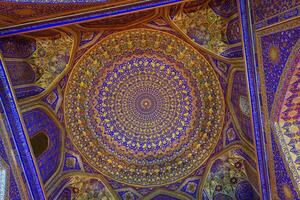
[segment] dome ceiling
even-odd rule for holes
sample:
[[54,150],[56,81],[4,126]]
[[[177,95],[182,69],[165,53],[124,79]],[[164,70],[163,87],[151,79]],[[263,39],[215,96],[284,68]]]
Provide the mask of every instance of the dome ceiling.
[[[241,97],[247,97],[246,79],[242,54],[231,49],[241,46],[238,14],[232,5],[229,10],[219,9],[208,1],[186,2],[171,4],[161,7],[151,4],[153,9],[117,15],[110,14],[109,18],[98,17],[90,21],[78,21],[74,24],[39,30],[45,21],[33,22],[38,31],[7,37],[0,36],[1,50],[7,64],[8,72],[20,106],[32,147],[36,147],[31,139],[42,130],[48,136],[49,142],[41,155],[36,159],[46,193],[47,199],[77,199],[106,194],[107,199],[194,199],[227,197],[234,198],[237,193],[243,195],[243,189],[252,184],[254,193],[258,192],[254,147],[252,138],[245,137],[247,132],[252,133],[248,126],[250,118],[242,117],[250,109],[245,98],[241,102]],[[238,158],[243,167],[237,169],[231,155]],[[178,0],[167,0],[161,1],[151,0],[144,4],[153,3],[174,2]],[[2,33],[9,34],[10,28],[0,28]],[[15,24],[17,30],[22,31],[26,26]],[[52,5],[74,8],[67,3],[59,4]],[[204,29],[210,37],[205,38],[201,37]],[[48,5],[31,3],[29,7],[33,5],[44,7]],[[233,0],[228,0],[223,3],[230,6]],[[45,117],[36,116],[37,110]],[[243,173],[232,174],[232,169]],[[210,46],[205,45],[206,40],[211,41]],[[14,17],[19,21],[25,19],[20,17]],[[199,15],[203,22],[196,21]],[[14,73],[22,69],[25,73]],[[240,188],[240,181],[246,185]],[[83,16],[91,16],[78,11]],[[228,17],[225,13],[235,13]],[[229,52],[228,56],[224,56],[223,52]],[[56,18],[50,16],[54,23]],[[75,6],[88,5],[84,3]]]
[[273,0],[263,6],[257,1],[215,0],[2,0],[0,4],[0,183],[0,199],[74,199],[139,200],[258,199],[299,199],[300,155],[298,94],[300,49],[299,34],[299,3]]
[[112,34],[100,41],[78,61],[69,78],[65,95],[65,119],[67,130],[74,144],[80,152],[95,169],[108,177],[127,184],[141,186],[149,186],[169,184],[188,175],[198,168],[208,157],[214,148],[222,131],[224,116],[224,101],[221,87],[213,69],[203,56],[182,40],[174,36],[164,32],[147,29],[134,29]]

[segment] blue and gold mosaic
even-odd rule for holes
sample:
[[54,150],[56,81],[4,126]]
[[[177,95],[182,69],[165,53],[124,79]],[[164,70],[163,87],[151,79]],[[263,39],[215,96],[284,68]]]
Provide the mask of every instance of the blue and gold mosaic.
[[173,35],[159,31],[144,29],[135,29],[110,35],[101,41],[85,54],[74,68],[69,78],[66,89],[64,110],[67,129],[72,141],[79,151],[96,170],[107,176],[120,182],[138,186],[149,186],[169,184],[188,175],[198,168],[208,157],[215,146],[221,133],[224,117],[224,100],[218,79],[213,69],[199,52],[183,41]]

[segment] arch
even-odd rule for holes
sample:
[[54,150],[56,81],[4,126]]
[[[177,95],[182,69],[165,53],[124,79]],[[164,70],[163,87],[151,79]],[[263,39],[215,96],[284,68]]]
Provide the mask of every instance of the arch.
[[107,193],[112,199],[119,200],[120,198],[114,190],[109,183],[102,175],[98,174],[94,174],[83,172],[77,172],[73,171],[73,172],[66,173],[61,176],[56,180],[54,186],[53,184],[50,191],[49,189],[48,195],[48,199],[51,200],[57,199],[63,192],[65,189],[71,187],[73,191],[73,189],[77,190],[76,184],[83,186],[83,188],[87,188],[85,187],[89,185],[88,181],[92,179],[95,184],[95,180],[99,182],[98,184],[102,185],[101,189],[102,188],[105,188]]
[[62,166],[64,158],[64,134],[65,136],[64,130],[62,126],[58,120],[53,112],[48,108],[46,104],[42,103],[38,104],[30,104],[26,107],[23,108],[22,113],[24,119],[24,123],[27,129],[28,135],[32,138],[40,132],[44,132],[47,136],[49,141],[48,146],[45,152],[38,157],[36,157],[38,162],[41,164],[39,167],[41,174],[41,176],[46,186],[46,187],[59,172]]
[[250,147],[253,148],[254,146],[254,136],[252,132],[251,117],[252,116],[250,103],[249,98],[247,91],[246,78],[245,69],[241,66],[236,66],[231,69],[229,73],[227,92],[226,99],[227,104],[232,117],[235,128],[238,130],[238,134],[243,141]]
[[[200,199],[209,199],[209,195],[205,189],[205,184],[207,180],[212,169],[212,167],[215,172],[219,171],[220,172],[222,171],[214,165],[216,165],[215,163],[222,161],[220,158],[225,156],[229,154],[229,153],[237,150],[241,150],[243,151],[252,158],[255,156],[249,147],[239,144],[234,144],[230,146],[220,152],[210,159],[207,164],[206,169],[202,178],[203,180],[199,186],[198,192],[199,198]],[[243,170],[240,161],[245,160],[245,158],[238,156],[237,159],[238,157],[237,161],[239,161],[239,164],[237,166],[234,164],[236,168],[241,168],[239,169]],[[241,182],[243,180],[247,180],[247,175],[244,173],[245,174],[241,174],[238,176]],[[220,191],[224,184],[223,182],[222,185],[218,184],[221,186]],[[235,195],[234,194],[232,189],[231,195]],[[230,182],[235,180],[233,180],[233,178]],[[229,162],[232,162],[232,160],[230,159],[231,161]],[[240,181],[238,180],[236,180],[236,181]]]

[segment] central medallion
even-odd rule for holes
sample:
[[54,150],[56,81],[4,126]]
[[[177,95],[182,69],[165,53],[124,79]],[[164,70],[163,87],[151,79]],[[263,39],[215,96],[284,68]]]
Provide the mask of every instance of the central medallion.
[[103,174],[118,181],[138,186],[150,186],[168,184],[186,176],[192,172],[203,163],[213,149],[221,132],[224,115],[223,97],[218,80],[212,68],[199,53],[186,43],[174,36],[163,32],[144,29],[138,29],[118,33],[109,36],[97,44],[93,49],[86,53],[74,68],[68,82],[65,97],[65,119],[68,132],[74,144],[80,152],[93,167]]
[[[161,58],[153,57],[143,54],[139,55],[135,54],[134,57],[124,59],[121,64],[116,64],[113,69],[103,74],[105,77],[103,83],[96,88],[94,99],[97,99],[92,115],[97,114],[97,117],[102,119],[98,125],[104,128],[106,133],[118,143],[118,147],[124,146],[127,152],[136,151],[131,153],[144,153],[137,157],[133,157],[124,153],[125,156],[133,162],[140,164],[160,162],[154,155],[160,147],[167,148],[173,148],[173,142],[179,137],[185,134],[187,130],[192,128],[193,108],[193,93],[189,85],[192,85],[194,80],[190,80],[184,74],[189,72],[182,69],[177,69],[166,61]],[[108,146],[108,150],[112,153],[116,152],[114,146]],[[99,142],[106,144],[102,138]],[[95,78],[95,83],[100,81]]]
[[138,112],[145,114],[149,114],[153,113],[156,109],[156,100],[154,96],[148,93],[144,93],[137,97],[136,99],[135,106]]

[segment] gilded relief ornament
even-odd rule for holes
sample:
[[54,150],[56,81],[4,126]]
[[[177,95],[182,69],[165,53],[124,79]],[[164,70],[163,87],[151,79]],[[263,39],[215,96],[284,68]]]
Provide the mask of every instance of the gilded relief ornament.
[[36,84],[43,88],[47,88],[55,79],[60,74],[65,70],[69,61],[71,48],[73,43],[72,37],[68,36],[67,34],[61,33],[60,37],[54,38],[37,39],[36,50],[31,56],[28,60],[32,67],[35,72],[36,78]]
[[188,175],[198,168],[208,157],[215,146],[221,133],[224,117],[224,102],[222,91],[217,77],[212,68],[200,53],[195,50],[188,44],[173,35],[159,31],[144,29],[135,29],[113,34],[102,40],[86,53],[74,68],[69,79],[65,95],[65,120],[68,131],[74,144],[90,164],[101,173],[120,182],[138,186],[147,186],[162,185],[174,182]]
[[178,17],[174,19],[175,24],[188,36],[195,42],[200,45],[218,54],[219,54],[226,50],[230,46],[225,42],[226,40],[224,36],[226,31],[226,25],[228,22],[228,20],[217,15],[211,8],[207,7],[190,13],[183,13]]

